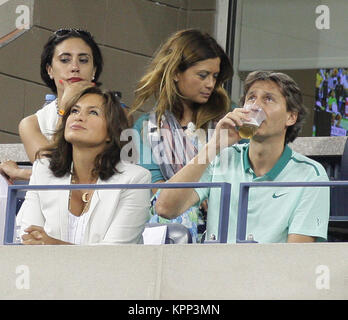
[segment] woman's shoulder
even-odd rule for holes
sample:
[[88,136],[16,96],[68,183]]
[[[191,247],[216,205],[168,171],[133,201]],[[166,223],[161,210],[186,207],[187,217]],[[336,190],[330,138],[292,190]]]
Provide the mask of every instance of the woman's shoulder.
[[135,175],[141,174],[145,174],[149,173],[149,171],[143,167],[139,165],[126,161],[121,161],[116,165],[117,170],[122,171],[126,170],[130,173],[131,173]]
[[46,158],[38,158],[40,159],[36,159],[33,164],[32,173],[36,178],[36,180],[39,180],[44,184],[48,181],[54,177],[53,173],[49,167],[50,165],[50,159]]
[[45,138],[51,139],[51,138],[55,131],[58,119],[57,110],[56,100],[55,100],[50,103],[44,106],[35,113],[41,132],[47,137]]
[[134,128],[140,130],[143,128],[143,123],[144,121],[148,121],[149,119],[150,113],[145,113],[143,114],[136,120],[134,124]]
[[56,114],[57,112],[57,99],[56,99],[51,102],[45,105],[39,109],[36,113],[37,114],[51,114],[53,111],[53,114]]
[[145,180],[141,182],[144,183],[151,183],[151,175],[150,171],[139,165],[135,164],[125,161],[121,161],[116,165],[116,169],[120,172],[112,177],[112,179],[120,180],[119,179],[130,181],[131,180]]
[[49,169],[50,160],[48,158],[44,157],[43,158],[39,158],[34,161],[33,165],[33,169],[40,170],[45,170]]

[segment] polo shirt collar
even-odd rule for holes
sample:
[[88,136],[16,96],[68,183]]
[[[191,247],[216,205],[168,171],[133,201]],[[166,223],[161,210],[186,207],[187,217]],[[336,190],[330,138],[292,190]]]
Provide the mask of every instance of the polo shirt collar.
[[[292,152],[291,148],[287,145],[286,144],[283,152],[281,156],[277,162],[271,170],[264,175],[270,180],[275,180],[276,178],[279,174],[284,168],[287,164],[291,158],[292,154]],[[244,171],[247,172],[253,172],[252,168],[251,167],[248,155],[249,148],[250,144],[247,144],[247,145],[243,147],[244,151],[243,158]]]

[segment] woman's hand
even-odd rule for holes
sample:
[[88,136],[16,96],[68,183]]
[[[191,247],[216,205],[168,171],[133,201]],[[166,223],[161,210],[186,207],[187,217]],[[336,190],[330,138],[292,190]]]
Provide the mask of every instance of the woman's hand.
[[11,160],[7,160],[1,163],[0,164],[0,174],[2,174],[8,179],[10,183],[13,183],[15,179],[16,180],[29,180],[31,173],[31,169],[23,169],[19,168],[16,162]]
[[85,89],[89,87],[91,87],[95,86],[95,83],[86,80],[82,80],[77,82],[70,83],[67,81],[63,80],[59,80],[59,81],[63,86],[64,90],[61,99],[59,103],[59,109],[65,111],[65,107],[68,102],[71,98],[79,93]]
[[21,242],[25,245],[51,245],[66,244],[70,244],[51,237],[47,235],[43,228],[39,226],[32,225],[30,226],[24,230],[28,234],[24,234],[22,237],[23,242]]

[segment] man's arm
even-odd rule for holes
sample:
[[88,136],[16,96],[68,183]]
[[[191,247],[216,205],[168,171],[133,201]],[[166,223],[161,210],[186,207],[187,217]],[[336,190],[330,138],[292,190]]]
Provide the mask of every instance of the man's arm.
[[[156,212],[161,216],[168,219],[172,219],[180,215],[199,201],[198,195],[193,188],[187,188],[185,189],[162,189],[160,193],[159,197],[156,202]],[[198,182],[205,170],[209,164],[209,161],[205,161],[203,164],[199,164],[198,160],[203,156],[204,156],[203,152],[208,148],[207,144],[200,153],[194,158],[183,168],[168,181],[168,183]]]
[[311,242],[315,242],[316,240],[316,238],[311,236],[307,236],[298,234],[289,234],[288,237],[287,242],[290,243],[298,243]]
[[[247,112],[241,108],[237,108],[232,112],[228,113],[224,118],[219,121],[212,137],[209,141],[195,157],[183,168],[172,177],[167,183],[198,182],[210,163],[222,149],[239,141],[241,139],[235,126],[240,126],[243,124],[243,120],[248,121]],[[156,204],[156,211],[159,215],[169,219],[172,219],[180,215],[199,201],[199,197],[195,190],[186,188],[187,189],[162,189]]]

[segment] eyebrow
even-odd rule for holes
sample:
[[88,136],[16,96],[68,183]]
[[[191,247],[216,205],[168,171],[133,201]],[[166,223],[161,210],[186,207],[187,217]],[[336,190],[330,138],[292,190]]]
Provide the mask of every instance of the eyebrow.
[[[273,92],[268,91],[264,91],[263,94],[266,95],[278,96],[278,94]],[[254,91],[247,92],[246,96],[248,96],[254,94],[255,94],[256,90],[252,90]]]
[[212,71],[204,69],[200,69],[196,72],[203,72],[216,74],[214,73],[220,73],[220,69],[219,71]]
[[[72,56],[72,54],[67,52],[63,52],[63,53],[58,54],[58,56],[64,56],[62,55]],[[79,53],[78,56],[90,56],[90,54],[86,53]]]
[[[91,105],[93,106],[88,106],[87,109],[91,109],[95,108],[101,110],[103,110],[102,107],[99,106],[95,106]],[[72,106],[72,108],[76,107],[80,109],[81,109],[81,106],[77,105],[79,104],[74,104],[76,105]]]

